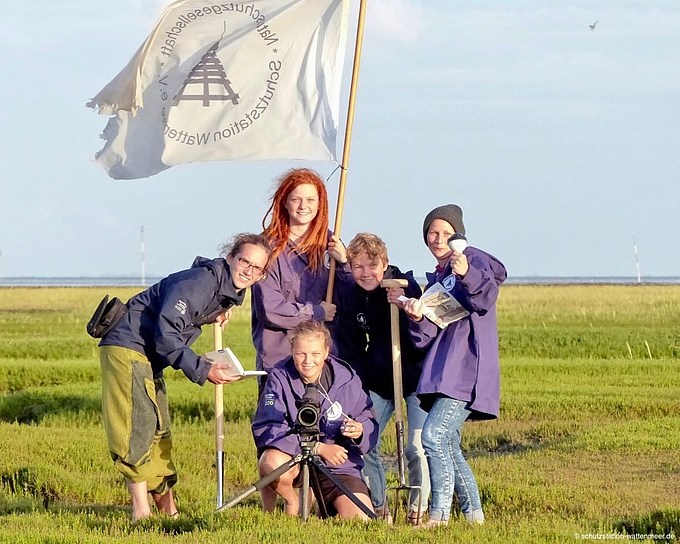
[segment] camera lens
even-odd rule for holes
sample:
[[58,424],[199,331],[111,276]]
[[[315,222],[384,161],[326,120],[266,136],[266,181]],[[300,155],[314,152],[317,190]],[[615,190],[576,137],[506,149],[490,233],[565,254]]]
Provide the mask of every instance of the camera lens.
[[319,414],[315,407],[309,406],[304,406],[299,409],[298,414],[298,421],[302,426],[309,427],[314,426],[318,421]]

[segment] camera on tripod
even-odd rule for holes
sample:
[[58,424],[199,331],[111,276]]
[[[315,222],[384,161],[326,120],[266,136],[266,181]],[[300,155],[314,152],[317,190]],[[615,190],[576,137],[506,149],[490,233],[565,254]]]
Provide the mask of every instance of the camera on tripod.
[[297,434],[299,438],[300,452],[261,478],[245,491],[218,508],[219,511],[232,507],[247,497],[276,481],[284,474],[295,466],[299,466],[300,498],[300,511],[303,519],[308,519],[311,505],[309,490],[313,492],[319,516],[326,519],[329,515],[320,478],[323,477],[326,486],[330,484],[346,497],[370,519],[375,519],[376,515],[355,495],[353,491],[328,468],[318,453],[319,441],[324,434],[320,431],[321,404],[319,400],[320,391],[315,384],[306,384],[303,396],[294,402],[298,410],[295,420],[286,435]]
[[320,418],[321,406],[318,398],[319,392],[317,388],[314,384],[307,384],[302,398],[296,402],[298,409],[294,429],[297,434],[304,436],[320,435],[319,420]]

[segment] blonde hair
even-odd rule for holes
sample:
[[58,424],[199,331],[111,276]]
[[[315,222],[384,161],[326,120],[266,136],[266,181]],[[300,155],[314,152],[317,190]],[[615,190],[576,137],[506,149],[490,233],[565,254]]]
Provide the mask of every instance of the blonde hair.
[[291,331],[290,338],[291,348],[298,337],[322,337],[324,344],[324,346],[330,350],[332,346],[332,341],[329,329],[320,321],[307,320],[309,321],[304,321],[295,326]]
[[347,258],[350,263],[363,252],[372,260],[378,258],[382,260],[383,264],[389,263],[387,248],[383,240],[374,234],[366,233],[359,233],[351,241],[347,248]]

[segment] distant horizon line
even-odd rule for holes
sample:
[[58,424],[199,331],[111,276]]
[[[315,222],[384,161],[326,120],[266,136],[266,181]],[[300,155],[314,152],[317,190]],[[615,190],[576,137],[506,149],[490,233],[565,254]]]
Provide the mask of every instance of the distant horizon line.
[[[0,276],[0,287],[149,287],[167,276],[147,276],[143,278],[138,274],[132,274],[114,275],[109,274],[94,276]],[[667,285],[680,284],[680,276],[620,276],[588,276],[529,275],[525,276],[509,276],[505,283],[507,285],[564,285],[572,284],[587,285],[603,284],[616,285]],[[415,276],[416,281],[423,285],[427,283],[426,276]]]
[[[142,277],[137,273],[131,273],[127,274],[104,274],[82,275],[46,275],[36,276],[28,275],[0,276],[0,280],[21,279],[76,279],[119,278],[134,279]],[[609,274],[603,275],[597,275],[593,274],[585,275],[528,274],[526,275],[509,275],[508,278],[620,278],[618,279],[630,278],[637,279],[636,275],[613,275]],[[648,275],[641,277],[654,278],[676,278],[680,279],[680,275]],[[169,274],[164,275],[150,275],[146,278],[162,279]]]

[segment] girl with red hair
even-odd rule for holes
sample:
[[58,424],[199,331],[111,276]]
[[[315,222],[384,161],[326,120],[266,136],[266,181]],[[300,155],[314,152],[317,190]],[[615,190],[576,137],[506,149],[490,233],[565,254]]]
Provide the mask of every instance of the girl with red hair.
[[[340,281],[351,281],[345,248],[340,239],[328,230],[328,197],[324,182],[314,171],[304,168],[289,170],[278,179],[275,192],[271,200],[271,204],[263,220],[264,235],[270,242],[272,249],[272,262],[267,277],[252,290],[252,337],[257,352],[256,363],[257,369],[268,371],[280,362],[289,358],[289,332],[302,321],[312,320],[322,322],[332,322],[336,312],[336,305],[325,301],[329,275],[330,256],[337,260],[336,275]],[[260,391],[264,385],[264,379],[260,384]]]

